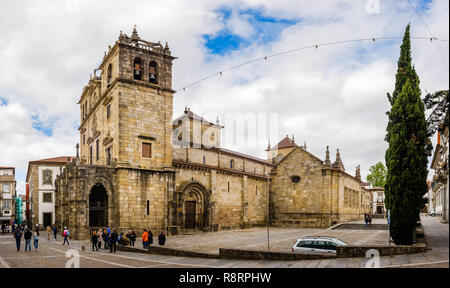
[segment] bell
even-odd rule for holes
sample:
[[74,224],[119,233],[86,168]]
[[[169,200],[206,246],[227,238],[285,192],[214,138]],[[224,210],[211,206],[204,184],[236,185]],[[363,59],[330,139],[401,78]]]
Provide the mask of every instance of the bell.
[[150,74],[150,78],[151,80],[155,80],[156,79],[155,74]]
[[135,75],[140,75],[140,70],[135,70]]

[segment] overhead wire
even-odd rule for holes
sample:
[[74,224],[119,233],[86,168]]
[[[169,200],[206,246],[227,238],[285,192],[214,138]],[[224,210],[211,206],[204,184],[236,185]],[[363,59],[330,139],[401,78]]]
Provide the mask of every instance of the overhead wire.
[[[343,40],[313,44],[293,49],[283,51],[260,57],[229,67],[199,79],[186,85],[181,88],[176,90],[177,93],[180,90],[185,90],[195,85],[217,76],[223,76],[223,73],[231,71],[247,65],[279,56],[299,51],[313,48],[317,49],[321,47],[328,46],[343,44],[348,43],[360,42],[369,41],[375,42],[378,40],[400,40],[404,37],[372,37],[370,38],[362,38]],[[412,40],[421,40],[438,41],[447,42],[447,40],[438,38],[432,35],[431,37],[411,37]]]

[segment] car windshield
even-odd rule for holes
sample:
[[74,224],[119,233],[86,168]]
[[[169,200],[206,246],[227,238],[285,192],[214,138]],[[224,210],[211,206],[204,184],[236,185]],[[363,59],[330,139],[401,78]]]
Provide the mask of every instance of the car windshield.
[[337,245],[349,245],[343,241],[342,241],[338,239],[336,239],[335,242]]

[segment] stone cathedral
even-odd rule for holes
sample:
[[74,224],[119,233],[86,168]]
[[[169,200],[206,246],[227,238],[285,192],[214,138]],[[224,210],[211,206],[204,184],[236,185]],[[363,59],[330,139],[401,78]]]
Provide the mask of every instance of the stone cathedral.
[[172,56],[169,46],[142,40],[135,29],[131,36],[121,33],[115,44],[109,50],[83,90],[80,100],[80,142],[77,146],[77,157],[61,169],[61,173],[55,181],[55,217],[57,227],[68,226],[74,239],[86,239],[91,231],[107,225],[120,231],[125,231],[132,227],[137,232],[147,229],[175,234],[190,231],[214,231],[266,225],[268,218],[272,226],[313,227],[326,227],[345,220],[357,219],[370,211],[370,193],[364,186],[357,166],[356,177],[346,173],[338,150],[335,162],[331,162],[327,146],[325,160],[320,159],[308,152],[305,146],[298,146],[292,138],[286,137],[273,147],[268,147],[266,160],[221,148],[221,124],[210,122],[186,108],[183,114],[173,121],[172,61],[177,58]]

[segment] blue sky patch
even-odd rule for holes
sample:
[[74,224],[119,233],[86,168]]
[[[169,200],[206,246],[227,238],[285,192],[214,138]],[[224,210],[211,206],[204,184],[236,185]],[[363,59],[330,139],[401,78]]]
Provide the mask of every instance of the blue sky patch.
[[8,105],[8,100],[5,98],[0,97],[0,106],[7,105]]
[[51,125],[45,124],[41,121],[39,120],[37,115],[33,116],[32,115],[33,124],[33,128],[41,132],[47,136],[50,137],[53,135],[53,131]]
[[[201,36],[204,41],[204,46],[208,49],[211,54],[220,55],[224,55],[236,50],[246,48],[254,44],[262,44],[266,45],[277,40],[280,36],[283,30],[290,26],[295,25],[301,21],[298,19],[285,19],[264,15],[263,11],[258,9],[246,9],[235,11],[227,7],[223,7],[216,10],[216,11],[225,27],[215,34],[205,34]],[[230,30],[228,23],[231,19],[233,15],[247,22],[252,28],[254,32],[246,37],[241,36]]]

